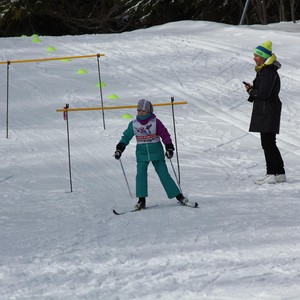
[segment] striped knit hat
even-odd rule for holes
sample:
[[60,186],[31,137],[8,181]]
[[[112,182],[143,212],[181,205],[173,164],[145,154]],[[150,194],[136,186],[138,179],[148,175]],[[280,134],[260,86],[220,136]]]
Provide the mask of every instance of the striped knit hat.
[[138,103],[137,110],[141,110],[145,111],[149,113],[153,113],[153,107],[150,101],[149,101],[145,99],[140,99]]
[[272,56],[272,42],[270,41],[266,41],[266,42],[256,47],[253,51],[253,53],[260,56],[265,59],[267,59]]

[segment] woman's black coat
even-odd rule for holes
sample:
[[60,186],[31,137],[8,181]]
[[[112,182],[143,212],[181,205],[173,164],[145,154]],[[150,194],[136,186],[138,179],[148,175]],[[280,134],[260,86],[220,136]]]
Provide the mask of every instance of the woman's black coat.
[[280,84],[280,78],[277,71],[281,66],[279,62],[275,61],[273,64],[264,66],[257,74],[253,82],[253,88],[250,92],[248,101],[253,102],[253,107],[252,114],[249,131],[253,132],[270,133],[279,133],[281,112],[282,104],[279,98]]

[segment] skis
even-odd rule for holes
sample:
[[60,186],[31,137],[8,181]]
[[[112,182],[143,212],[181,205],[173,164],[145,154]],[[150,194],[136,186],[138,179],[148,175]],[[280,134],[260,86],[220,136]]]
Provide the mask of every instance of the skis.
[[[114,209],[113,208],[113,213],[116,215],[121,215],[134,212],[138,212],[141,211],[146,210],[157,207],[159,205],[151,205],[153,206],[148,206],[143,209],[135,209],[119,212],[118,212]],[[198,208],[198,204],[197,202],[189,201],[188,203],[184,204],[180,202],[177,202],[182,206],[193,208]]]
[[151,205],[153,206],[148,206],[143,209],[134,209],[121,212],[117,212],[117,211],[113,209],[113,213],[116,215],[122,215],[128,213],[143,211],[143,210],[148,209],[146,210],[159,206],[157,205]]

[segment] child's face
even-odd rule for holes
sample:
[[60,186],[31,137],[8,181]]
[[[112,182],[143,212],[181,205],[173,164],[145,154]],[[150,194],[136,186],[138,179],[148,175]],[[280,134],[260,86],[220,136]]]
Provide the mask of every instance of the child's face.
[[144,110],[137,110],[138,117],[139,116],[143,116],[148,114],[148,112]]

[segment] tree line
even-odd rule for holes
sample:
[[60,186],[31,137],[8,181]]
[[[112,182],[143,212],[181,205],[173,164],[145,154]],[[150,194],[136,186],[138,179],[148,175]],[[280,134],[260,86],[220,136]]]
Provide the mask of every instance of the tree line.
[[[0,0],[0,32],[2,37],[12,36],[29,35],[36,33],[43,35],[74,35],[85,34],[123,32],[181,20],[204,20],[235,25],[239,23],[245,4],[247,0],[51,0]],[[283,21],[295,21],[300,18],[300,0],[250,0],[244,24],[265,24]]]

